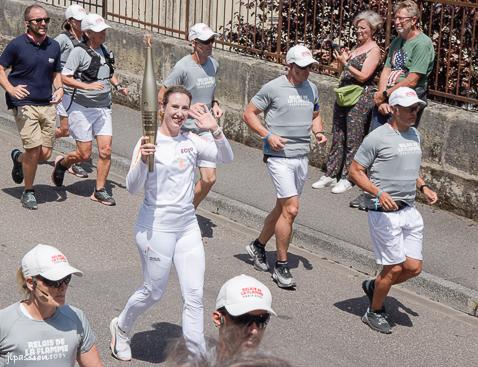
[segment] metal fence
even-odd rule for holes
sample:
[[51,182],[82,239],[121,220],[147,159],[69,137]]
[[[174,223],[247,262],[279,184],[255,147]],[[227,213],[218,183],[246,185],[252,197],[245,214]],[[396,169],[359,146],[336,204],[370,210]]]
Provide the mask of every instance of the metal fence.
[[[198,22],[207,23],[223,35],[218,41],[216,47],[281,63],[289,46],[296,43],[304,43],[312,48],[321,62],[316,72],[337,76],[339,72],[331,56],[331,51],[323,47],[324,40],[331,39],[345,46],[353,46],[355,39],[352,24],[353,17],[361,10],[370,9],[377,11],[385,19],[383,29],[376,34],[376,40],[385,52],[394,36],[393,29],[393,0],[42,0],[42,2],[57,6],[66,7],[73,3],[81,4],[88,10],[101,14],[108,20],[184,39],[191,25]],[[429,79],[429,93],[435,100],[461,106],[476,111],[478,103],[478,0],[459,1],[451,0],[418,0],[422,13],[421,25],[423,30],[433,41],[436,53],[434,69]]]

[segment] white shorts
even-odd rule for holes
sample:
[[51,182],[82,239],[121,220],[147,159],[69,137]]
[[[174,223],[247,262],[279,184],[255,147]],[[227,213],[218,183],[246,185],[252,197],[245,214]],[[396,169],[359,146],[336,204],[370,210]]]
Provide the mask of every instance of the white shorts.
[[306,155],[302,157],[294,158],[272,157],[268,157],[267,162],[267,166],[268,172],[271,178],[276,191],[277,198],[286,198],[295,196],[299,196],[302,192],[305,181],[307,177],[308,169],[308,159]]
[[[86,142],[92,141],[96,136],[101,135],[112,136],[112,124],[111,109],[107,107],[85,107],[73,102],[68,110],[70,135],[77,141]],[[69,95],[63,99],[63,106],[69,107],[71,98]]]
[[58,116],[63,117],[68,117],[68,113],[67,113],[65,108],[63,104],[64,103],[58,103],[56,106],[56,112]]
[[[199,160],[197,162],[197,167],[202,168],[216,168],[216,166],[217,166],[215,161]],[[211,133],[212,132],[207,131],[206,132],[202,132],[199,136],[203,139],[207,141],[212,144],[215,144],[214,139],[214,138]]]
[[408,206],[403,209],[393,212],[386,212],[368,211],[368,219],[370,235],[377,264],[384,265],[393,265],[403,263],[407,257],[418,260],[423,260],[422,250],[423,228],[424,226],[422,217],[416,208]]

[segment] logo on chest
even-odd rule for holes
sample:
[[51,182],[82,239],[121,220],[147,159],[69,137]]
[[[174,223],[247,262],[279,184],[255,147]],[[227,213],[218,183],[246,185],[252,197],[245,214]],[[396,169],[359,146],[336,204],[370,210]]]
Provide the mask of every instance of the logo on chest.
[[184,147],[186,148],[181,148],[180,152],[182,153],[180,154],[187,154],[193,152],[193,147]]
[[291,106],[296,106],[305,107],[310,105],[310,103],[309,96],[305,95],[289,95],[288,98],[288,105]]

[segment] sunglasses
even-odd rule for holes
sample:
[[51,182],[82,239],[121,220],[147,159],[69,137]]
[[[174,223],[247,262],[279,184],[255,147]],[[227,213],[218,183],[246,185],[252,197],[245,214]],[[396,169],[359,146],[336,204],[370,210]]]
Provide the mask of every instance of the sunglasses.
[[418,105],[414,106],[406,107],[403,107],[407,112],[412,113],[418,112],[420,110],[420,106]]
[[48,287],[56,288],[60,288],[63,284],[67,285],[70,283],[72,276],[73,275],[69,275],[59,280],[55,281],[50,280],[40,276],[36,276],[36,278],[41,279],[44,284]]
[[229,314],[228,315],[232,322],[236,324],[241,326],[248,327],[252,325],[254,323],[256,324],[258,328],[263,329],[266,327],[270,319],[270,314],[266,313],[258,315],[254,315],[246,313],[246,314],[241,315],[237,316],[233,316]]
[[51,19],[50,17],[45,17],[47,18],[38,18],[27,20],[29,22],[40,23],[45,22],[47,24],[49,23]]
[[215,42],[215,38],[213,37],[205,41],[197,39],[195,40],[199,43],[204,45],[208,45],[213,43]]

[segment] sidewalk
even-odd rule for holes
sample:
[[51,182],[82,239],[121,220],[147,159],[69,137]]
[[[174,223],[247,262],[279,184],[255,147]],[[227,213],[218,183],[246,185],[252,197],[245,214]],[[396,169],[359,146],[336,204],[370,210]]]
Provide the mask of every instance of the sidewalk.
[[[442,210],[419,204],[418,207],[425,221],[424,256],[424,271],[421,276],[405,284],[406,287],[418,293],[462,311],[477,316],[478,298],[478,252],[476,247],[478,240],[478,223]],[[328,189],[313,190],[310,185],[323,173],[319,170],[310,166],[309,175],[301,201],[300,213],[296,221],[293,243],[346,266],[350,266],[366,273],[373,274],[377,268],[374,263],[369,237],[366,213],[348,207],[348,202],[358,194],[358,189],[354,189],[344,194],[338,195],[331,194]],[[236,160],[231,164],[219,166],[217,182],[207,200],[201,204],[202,208],[230,218],[250,227],[260,228],[264,217],[274,204],[275,196],[270,179],[262,162],[262,153],[258,150],[232,142]],[[141,133],[141,118],[139,112],[119,105],[113,105],[113,120],[114,132],[113,144],[114,158],[112,170],[125,175],[128,169],[131,152]],[[15,129],[12,118],[7,114],[0,112],[0,129]],[[55,148],[61,151],[70,149],[72,143],[64,138]],[[270,243],[268,247],[269,252],[274,249],[274,244]]]

